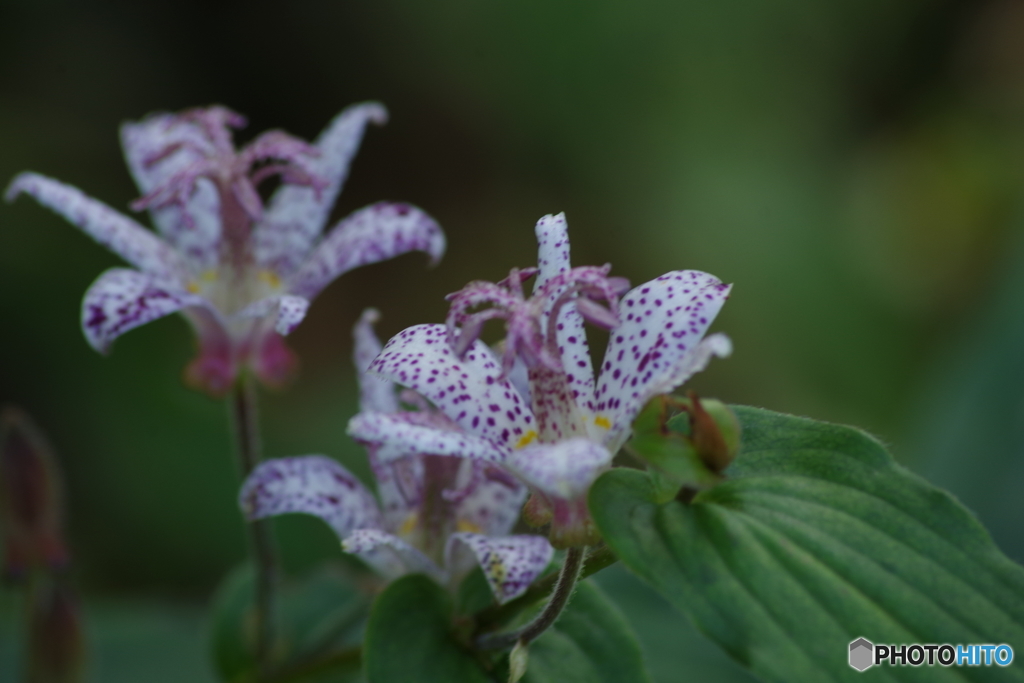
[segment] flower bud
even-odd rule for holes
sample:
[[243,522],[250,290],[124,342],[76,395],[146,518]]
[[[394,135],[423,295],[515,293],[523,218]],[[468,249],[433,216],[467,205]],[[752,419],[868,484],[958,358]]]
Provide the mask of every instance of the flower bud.
[[720,473],[725,470],[738,452],[740,428],[738,420],[731,410],[723,402],[713,399],[701,400],[694,391],[688,391],[690,405],[685,408],[690,415],[691,433],[690,438],[701,460],[715,473]]
[[41,579],[34,587],[30,608],[27,677],[28,683],[76,683],[82,680],[85,648],[78,602],[73,590],[62,581],[58,580]]
[[48,444],[26,413],[14,407],[6,407],[0,414],[0,528],[4,543],[4,574],[12,578],[23,578],[32,568],[60,569],[69,559],[62,532],[62,507],[60,474]]

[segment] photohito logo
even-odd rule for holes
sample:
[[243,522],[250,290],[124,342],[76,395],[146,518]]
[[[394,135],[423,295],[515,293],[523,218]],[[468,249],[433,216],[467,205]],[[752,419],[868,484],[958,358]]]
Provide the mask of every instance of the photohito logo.
[[973,644],[969,645],[931,644],[889,645],[875,644],[863,638],[859,638],[849,643],[849,666],[861,672],[875,665],[886,664],[890,666],[982,666],[1007,666],[1013,661],[1014,653],[1012,646],[1004,644]]

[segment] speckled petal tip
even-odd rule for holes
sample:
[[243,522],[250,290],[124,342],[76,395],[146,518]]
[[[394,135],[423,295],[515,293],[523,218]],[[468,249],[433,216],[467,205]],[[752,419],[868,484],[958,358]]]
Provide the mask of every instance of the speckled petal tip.
[[445,236],[436,221],[420,209],[404,203],[381,202],[355,212],[344,219],[314,248],[309,257],[289,280],[289,291],[312,298],[337,277],[354,268],[392,258],[411,251],[421,251],[427,253],[435,264],[445,251]]
[[446,577],[443,571],[423,553],[403,540],[389,533],[375,529],[360,529],[355,531],[346,538],[342,545],[344,551],[358,556],[385,577],[392,578],[414,572],[425,573],[440,582],[444,582]]
[[382,351],[382,345],[374,331],[373,326],[380,318],[380,312],[373,308],[367,308],[363,313],[353,329],[354,346],[353,361],[356,371],[360,389],[360,410],[366,412],[394,413],[398,411],[399,407],[394,384],[367,372],[373,359]]
[[489,440],[502,450],[513,448],[534,430],[534,420],[527,403],[508,379],[501,379],[502,369],[492,353],[482,341],[478,340],[471,346],[462,360],[457,359],[448,345],[445,325],[420,325],[408,328],[391,339],[371,365],[370,371],[414,390],[427,398],[443,413],[466,431]]
[[377,103],[364,103],[348,107],[332,120],[314,144],[320,154],[307,161],[310,172],[327,181],[327,186],[319,191],[310,187],[283,184],[273,196],[254,232],[257,259],[259,263],[285,273],[291,273],[302,263],[323,229],[336,199],[347,177],[350,165],[358,149],[368,123],[384,124],[387,120],[386,108]]
[[[573,390],[576,402],[585,411],[592,411],[594,394],[594,372],[583,320],[575,305],[564,305],[559,312],[558,319],[557,339],[569,386]],[[564,213],[542,217],[534,227],[538,243],[538,274],[534,289],[536,294],[552,277],[570,271],[570,248],[566,221]],[[564,287],[552,292],[544,312],[549,313],[558,296],[564,291]]]
[[381,527],[381,515],[375,499],[357,478],[336,461],[321,455],[310,455],[269,460],[262,463],[246,478],[239,495],[239,504],[246,517],[251,520],[289,513],[303,513],[313,515],[325,521],[344,540],[355,529],[376,528]]
[[611,463],[612,455],[604,446],[585,437],[577,437],[554,443],[534,444],[513,452],[507,462],[507,466],[528,484],[551,496],[568,499],[584,494],[593,482]]
[[709,274],[697,271],[673,271],[637,287],[625,295],[620,304],[621,325],[611,332],[596,392],[596,413],[605,417],[612,424],[607,441],[614,442],[629,429],[630,423],[644,403],[655,393],[666,391],[666,380],[678,376],[677,364],[696,348],[728,297],[731,287]]
[[112,251],[132,265],[149,274],[166,279],[169,284],[181,285],[185,270],[179,254],[170,246],[149,230],[103,203],[89,197],[74,187],[35,173],[22,173],[15,178],[5,192],[4,196],[7,201],[13,201],[20,193],[28,194],[42,204],[65,218],[99,243]]
[[406,456],[423,454],[456,456],[498,463],[505,459],[506,451],[497,447],[486,439],[460,431],[446,430],[414,423],[412,418],[418,413],[404,413],[388,414],[371,412],[358,414],[350,420],[347,433],[358,441],[378,445],[375,453],[381,462],[389,462]]
[[[176,114],[158,113],[137,122],[128,122],[121,126],[121,140],[127,163],[141,194],[145,196],[187,167],[202,160],[204,156],[199,150],[208,144],[198,124],[193,122],[182,122]],[[154,223],[161,234],[195,266],[196,271],[217,266],[221,234],[220,199],[211,180],[202,179],[196,186],[185,207],[170,205],[149,210]],[[154,161],[160,153],[174,145],[178,145],[174,151]]]
[[453,565],[452,554],[457,551],[456,545],[462,543],[473,552],[499,604],[503,604],[521,595],[549,564],[553,555],[553,548],[545,537],[534,535],[524,535],[492,537],[462,531],[450,537],[447,548],[448,564]]
[[145,273],[125,268],[116,268],[105,271],[87,290],[82,301],[81,320],[83,332],[89,344],[100,353],[107,353],[115,339],[131,329],[191,306],[208,307],[206,300],[197,295],[163,286],[161,280]]

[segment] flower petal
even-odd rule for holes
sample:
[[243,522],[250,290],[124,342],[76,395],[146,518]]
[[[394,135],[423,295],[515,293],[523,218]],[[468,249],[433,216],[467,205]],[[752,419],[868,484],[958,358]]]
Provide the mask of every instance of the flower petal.
[[583,436],[554,443],[534,444],[513,452],[507,462],[507,467],[527,483],[552,497],[568,499],[585,493],[597,476],[610,465],[613,455],[602,445]]
[[315,247],[309,257],[290,280],[290,291],[311,299],[338,276],[356,267],[389,259],[407,252],[418,250],[430,254],[432,263],[439,260],[445,249],[445,237],[437,223],[422,210],[407,204],[381,202],[355,212],[344,219]]
[[391,414],[368,412],[358,414],[350,420],[347,433],[358,441],[377,445],[376,455],[383,464],[406,456],[424,454],[457,456],[497,463],[504,461],[505,452],[487,439],[463,432],[416,424],[410,421],[417,413],[399,413]]
[[620,304],[621,325],[611,333],[596,393],[598,420],[610,428],[605,437],[605,443],[621,442],[637,412],[653,395],[671,390],[679,384],[671,384],[679,377],[685,378],[677,370],[678,363],[698,345],[727,298],[731,288],[709,274],[697,271],[673,271],[634,289],[625,295]]
[[380,314],[376,309],[368,308],[363,313],[353,329],[354,343],[353,361],[357,372],[360,389],[360,410],[364,412],[395,413],[399,410],[398,401],[393,383],[380,378],[367,372],[372,360],[382,351],[382,346],[373,329],[373,324],[379,320]]
[[307,313],[310,302],[305,297],[290,295],[274,295],[254,302],[235,315],[240,318],[247,318],[262,317],[270,314],[276,307],[277,311],[273,327],[277,333],[283,335],[288,335],[301,323]]
[[[569,386],[585,417],[589,417],[593,410],[594,388],[594,372],[582,316],[573,304],[569,303],[562,306],[558,316],[557,339]],[[535,294],[551,277],[570,270],[570,258],[566,219],[564,213],[542,217],[537,223],[535,229],[538,242],[538,264],[539,270],[534,289]],[[544,313],[549,313],[555,301],[566,289],[562,287],[549,298]]]
[[478,534],[464,532],[453,534],[449,539],[446,551],[449,566],[453,566],[457,543],[463,544],[473,552],[499,604],[503,604],[521,595],[550,563],[554,550],[546,538],[536,535],[520,535],[491,538]]
[[408,328],[391,339],[371,365],[370,371],[416,391],[424,396],[453,421],[468,432],[487,439],[503,451],[536,437],[534,419],[526,403],[508,379],[501,378],[501,370],[492,353],[481,340],[476,340],[461,362],[454,356],[447,342],[445,325],[420,325]]
[[208,302],[200,296],[166,287],[161,280],[145,273],[125,268],[114,268],[106,271],[90,286],[83,299],[81,316],[83,332],[89,344],[99,352],[106,353],[115,339],[122,334],[141,325],[191,306],[208,307]]
[[458,505],[456,512],[457,522],[465,528],[476,529],[488,536],[501,536],[507,534],[515,525],[528,492],[527,488],[521,484],[510,474],[495,466],[486,466],[482,479],[475,487]]
[[254,233],[257,260],[260,264],[271,267],[283,273],[291,273],[302,263],[317,237],[323,229],[339,192],[346,179],[351,161],[358,149],[367,123],[371,122],[383,125],[387,119],[387,112],[381,104],[365,103],[348,107],[335,118],[320,135],[314,145],[321,155],[307,160],[306,167],[314,175],[327,182],[327,187],[319,191],[311,187],[291,184],[283,184],[273,196]]
[[378,528],[382,525],[380,511],[374,498],[361,482],[338,462],[321,455],[311,455],[268,460],[256,467],[245,481],[239,495],[239,504],[247,519],[252,520],[289,513],[303,513],[313,515],[325,521],[342,540],[357,529]]
[[[200,151],[209,144],[198,123],[182,121],[180,116],[161,112],[137,122],[128,122],[121,126],[121,139],[127,163],[143,197],[187,167],[204,159]],[[197,271],[215,267],[218,259],[221,232],[220,201],[216,188],[209,179],[199,179],[186,207],[187,217],[180,206],[172,204],[161,208],[150,208],[150,214],[159,232],[195,265]],[[174,144],[178,148],[155,162],[152,160]]]
[[343,550],[358,556],[387,578],[395,578],[404,574],[416,572],[425,573],[441,583],[446,579],[443,571],[423,553],[395,535],[376,529],[359,529],[350,534],[342,543]]
[[179,255],[174,249],[149,230],[103,203],[89,197],[74,187],[35,173],[22,173],[15,178],[5,192],[5,200],[12,201],[21,193],[29,194],[41,204],[61,215],[95,240],[115,253],[132,265],[149,274],[165,278],[176,284],[180,284],[185,270]]

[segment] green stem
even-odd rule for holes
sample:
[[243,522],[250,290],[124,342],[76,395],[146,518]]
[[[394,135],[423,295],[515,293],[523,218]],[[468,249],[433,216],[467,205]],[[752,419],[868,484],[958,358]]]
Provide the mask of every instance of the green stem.
[[[249,524],[250,547],[256,568],[256,589],[254,618],[256,638],[256,658],[260,671],[267,671],[272,650],[273,632],[273,592],[277,574],[277,562],[269,520],[258,520]],[[231,407],[236,439],[236,449],[243,479],[247,477],[262,460],[257,404],[256,387],[251,377],[244,373],[236,382],[231,399]]]
[[[553,572],[533,582],[526,592],[517,598],[502,605],[495,605],[478,613],[476,620],[478,631],[484,631],[495,625],[499,625],[506,622],[520,612],[551,594],[560,575],[558,572]],[[607,545],[591,550],[586,557],[579,578],[584,579],[613,564],[619,560]]]
[[512,632],[482,635],[477,640],[477,646],[481,649],[507,649],[518,643],[527,644],[536,638],[553,625],[569,602],[580,576],[586,549],[574,547],[568,549],[550,600],[539,615],[531,622],[522,628]]

